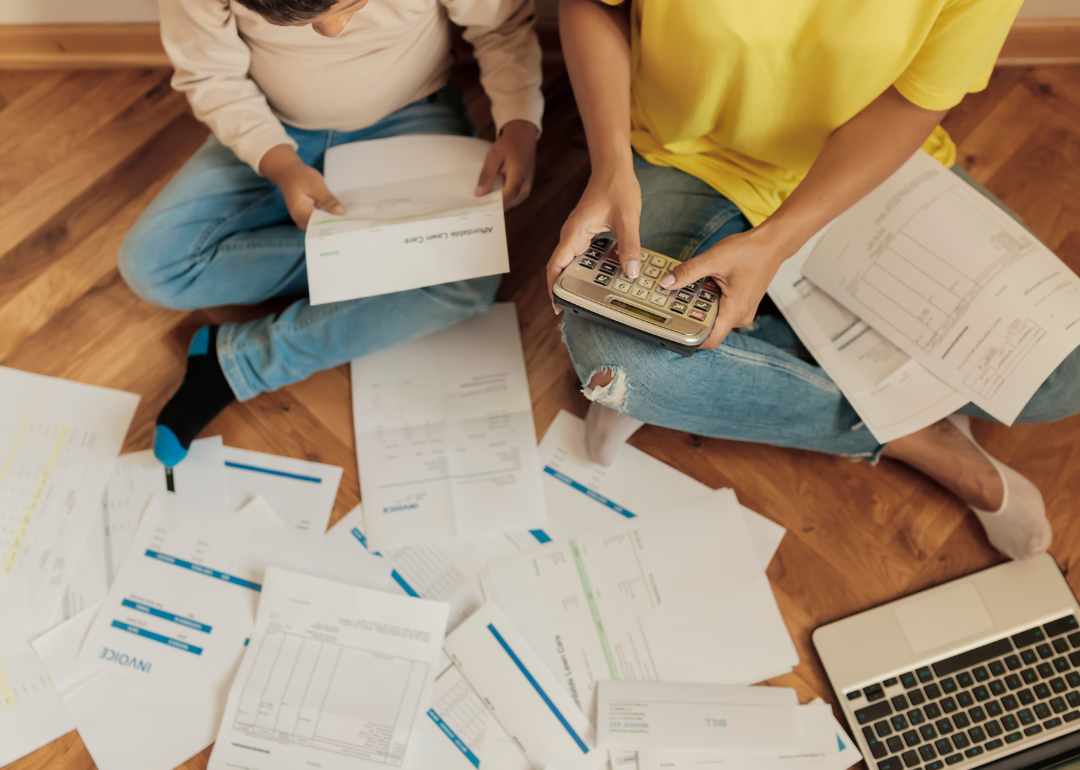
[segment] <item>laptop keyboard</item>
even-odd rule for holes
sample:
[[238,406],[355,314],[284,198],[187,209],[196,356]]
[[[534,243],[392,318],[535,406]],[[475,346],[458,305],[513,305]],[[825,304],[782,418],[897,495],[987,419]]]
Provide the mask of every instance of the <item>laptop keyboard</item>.
[[1023,748],[1025,743],[1043,739],[1047,732],[1070,732],[1080,725],[1080,627],[1076,617],[1070,615],[903,674],[845,693],[871,752],[867,765],[878,770],[942,770],[965,762],[982,764],[1003,748]]

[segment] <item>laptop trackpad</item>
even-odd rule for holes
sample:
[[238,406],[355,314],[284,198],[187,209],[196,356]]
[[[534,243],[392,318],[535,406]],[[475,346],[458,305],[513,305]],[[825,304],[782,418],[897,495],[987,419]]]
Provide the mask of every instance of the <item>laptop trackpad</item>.
[[906,602],[895,608],[894,612],[913,654],[920,655],[929,650],[943,646],[992,629],[994,622],[975,584],[971,582],[963,582],[949,588],[910,602]]

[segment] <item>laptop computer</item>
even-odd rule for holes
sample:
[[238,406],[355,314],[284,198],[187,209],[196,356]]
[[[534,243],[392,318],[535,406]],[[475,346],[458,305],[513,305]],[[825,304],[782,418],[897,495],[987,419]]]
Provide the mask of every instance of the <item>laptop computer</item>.
[[823,626],[814,631],[813,641],[836,695],[870,770],[966,770],[976,768],[1045,770],[1080,758],[1080,605],[1050,554],[1019,562],[1009,562]]

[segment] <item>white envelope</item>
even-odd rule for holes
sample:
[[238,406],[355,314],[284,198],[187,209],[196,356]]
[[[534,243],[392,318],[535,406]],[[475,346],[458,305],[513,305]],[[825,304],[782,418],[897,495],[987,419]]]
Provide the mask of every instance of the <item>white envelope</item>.
[[797,748],[800,742],[797,693],[791,688],[670,683],[650,681],[602,680],[598,684],[597,743],[604,748],[635,747],[746,750],[776,750]]

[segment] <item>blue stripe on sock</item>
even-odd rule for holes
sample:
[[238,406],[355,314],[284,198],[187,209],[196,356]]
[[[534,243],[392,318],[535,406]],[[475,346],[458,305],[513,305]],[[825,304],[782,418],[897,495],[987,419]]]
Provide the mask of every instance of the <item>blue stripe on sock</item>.
[[190,344],[188,353],[189,357],[192,356],[206,355],[209,349],[210,327],[207,326],[199,329],[195,334]]

